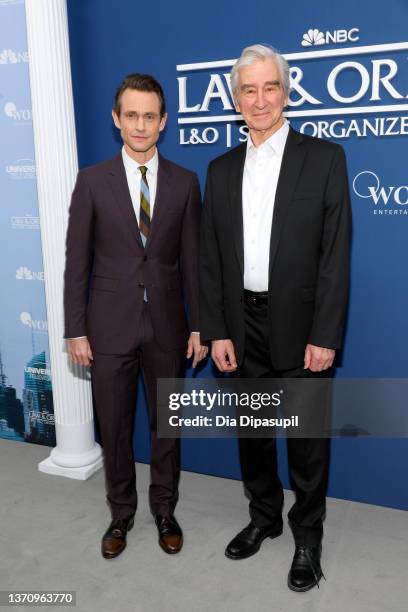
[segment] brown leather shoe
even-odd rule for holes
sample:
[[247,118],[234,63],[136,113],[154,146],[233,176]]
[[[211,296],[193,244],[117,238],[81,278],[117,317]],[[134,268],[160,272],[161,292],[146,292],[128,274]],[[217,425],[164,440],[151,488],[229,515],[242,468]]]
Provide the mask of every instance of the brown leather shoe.
[[126,540],[127,532],[131,530],[134,524],[134,515],[123,519],[113,519],[108,529],[105,533],[102,539],[101,549],[102,555],[105,559],[111,559],[116,557],[121,554],[126,547]]
[[169,554],[176,554],[181,550],[183,543],[183,535],[180,527],[177,521],[173,515],[161,516],[163,515],[155,515],[155,521],[158,529],[159,537],[159,544],[164,551]]

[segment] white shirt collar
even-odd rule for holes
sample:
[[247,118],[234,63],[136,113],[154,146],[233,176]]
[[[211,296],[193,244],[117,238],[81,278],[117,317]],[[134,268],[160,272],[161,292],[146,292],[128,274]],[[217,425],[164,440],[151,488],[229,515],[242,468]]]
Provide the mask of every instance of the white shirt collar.
[[257,147],[253,144],[251,137],[249,132],[248,134],[247,145],[247,154],[253,155],[253,154],[262,149],[271,148],[275,154],[282,156],[286,142],[289,131],[289,123],[285,120],[283,125],[263,143]]
[[135,173],[139,167],[139,166],[143,165],[147,167],[147,174],[157,175],[159,160],[157,147],[153,156],[149,161],[144,164],[140,164],[130,157],[123,145],[122,150],[122,157],[124,165],[127,171]]

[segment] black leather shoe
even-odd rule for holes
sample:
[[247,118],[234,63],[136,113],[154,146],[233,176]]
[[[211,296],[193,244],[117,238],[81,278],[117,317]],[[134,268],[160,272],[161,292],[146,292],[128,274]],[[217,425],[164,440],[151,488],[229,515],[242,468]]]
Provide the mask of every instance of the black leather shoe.
[[183,535],[180,527],[177,521],[173,515],[155,515],[155,521],[158,529],[159,537],[159,544],[164,551],[169,554],[176,554],[181,550],[183,543]]
[[309,590],[315,586],[319,586],[320,579],[325,577],[321,568],[320,561],[322,547],[319,545],[314,547],[302,546],[296,546],[294,557],[288,577],[288,586],[291,590],[299,592],[304,592]]
[[242,531],[238,533],[228,545],[225,551],[226,556],[231,559],[243,559],[249,557],[257,552],[259,549],[263,540],[269,537],[272,539],[277,537],[282,534],[283,527],[281,523],[271,526],[259,528],[251,521]]
[[103,536],[101,547],[102,556],[107,559],[111,559],[116,557],[121,554],[126,547],[126,540],[127,532],[131,530],[134,524],[134,515],[123,519],[113,519],[108,529]]

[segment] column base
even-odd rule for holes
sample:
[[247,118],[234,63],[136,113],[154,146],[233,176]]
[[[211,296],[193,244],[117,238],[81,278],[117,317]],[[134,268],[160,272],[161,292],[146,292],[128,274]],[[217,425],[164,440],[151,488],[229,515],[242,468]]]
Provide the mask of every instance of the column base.
[[38,464],[39,471],[44,473],[61,476],[73,479],[86,480],[100,469],[103,467],[103,459],[101,455],[92,463],[78,467],[72,467],[62,466],[55,463],[50,456]]

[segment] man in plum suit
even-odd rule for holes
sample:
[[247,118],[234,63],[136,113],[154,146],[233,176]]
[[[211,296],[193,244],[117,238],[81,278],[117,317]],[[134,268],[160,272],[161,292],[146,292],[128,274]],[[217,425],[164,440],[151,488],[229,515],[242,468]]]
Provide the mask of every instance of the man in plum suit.
[[[142,372],[147,396],[151,436],[151,483],[149,491],[150,506],[159,532],[159,544],[166,553],[179,553],[183,542],[181,530],[173,514],[178,499],[179,463],[179,440],[157,437],[157,378],[182,377],[186,357],[194,356],[193,367],[205,356],[207,348],[200,344],[198,304],[198,243],[201,206],[199,183],[196,175],[159,155],[156,144],[167,120],[164,95],[160,84],[150,75],[133,74],[126,77],[117,91],[112,114],[115,125],[120,131],[123,142],[122,151],[113,159],[79,171],[71,202],[67,240],[64,298],[65,312],[65,334],[69,353],[74,362],[91,367],[94,404],[100,427],[104,452],[107,495],[112,521],[102,540],[102,555],[108,559],[118,556],[125,549],[127,532],[132,528],[137,505],[136,478],[132,444],[138,372]],[[187,303],[188,323],[183,301]]]

